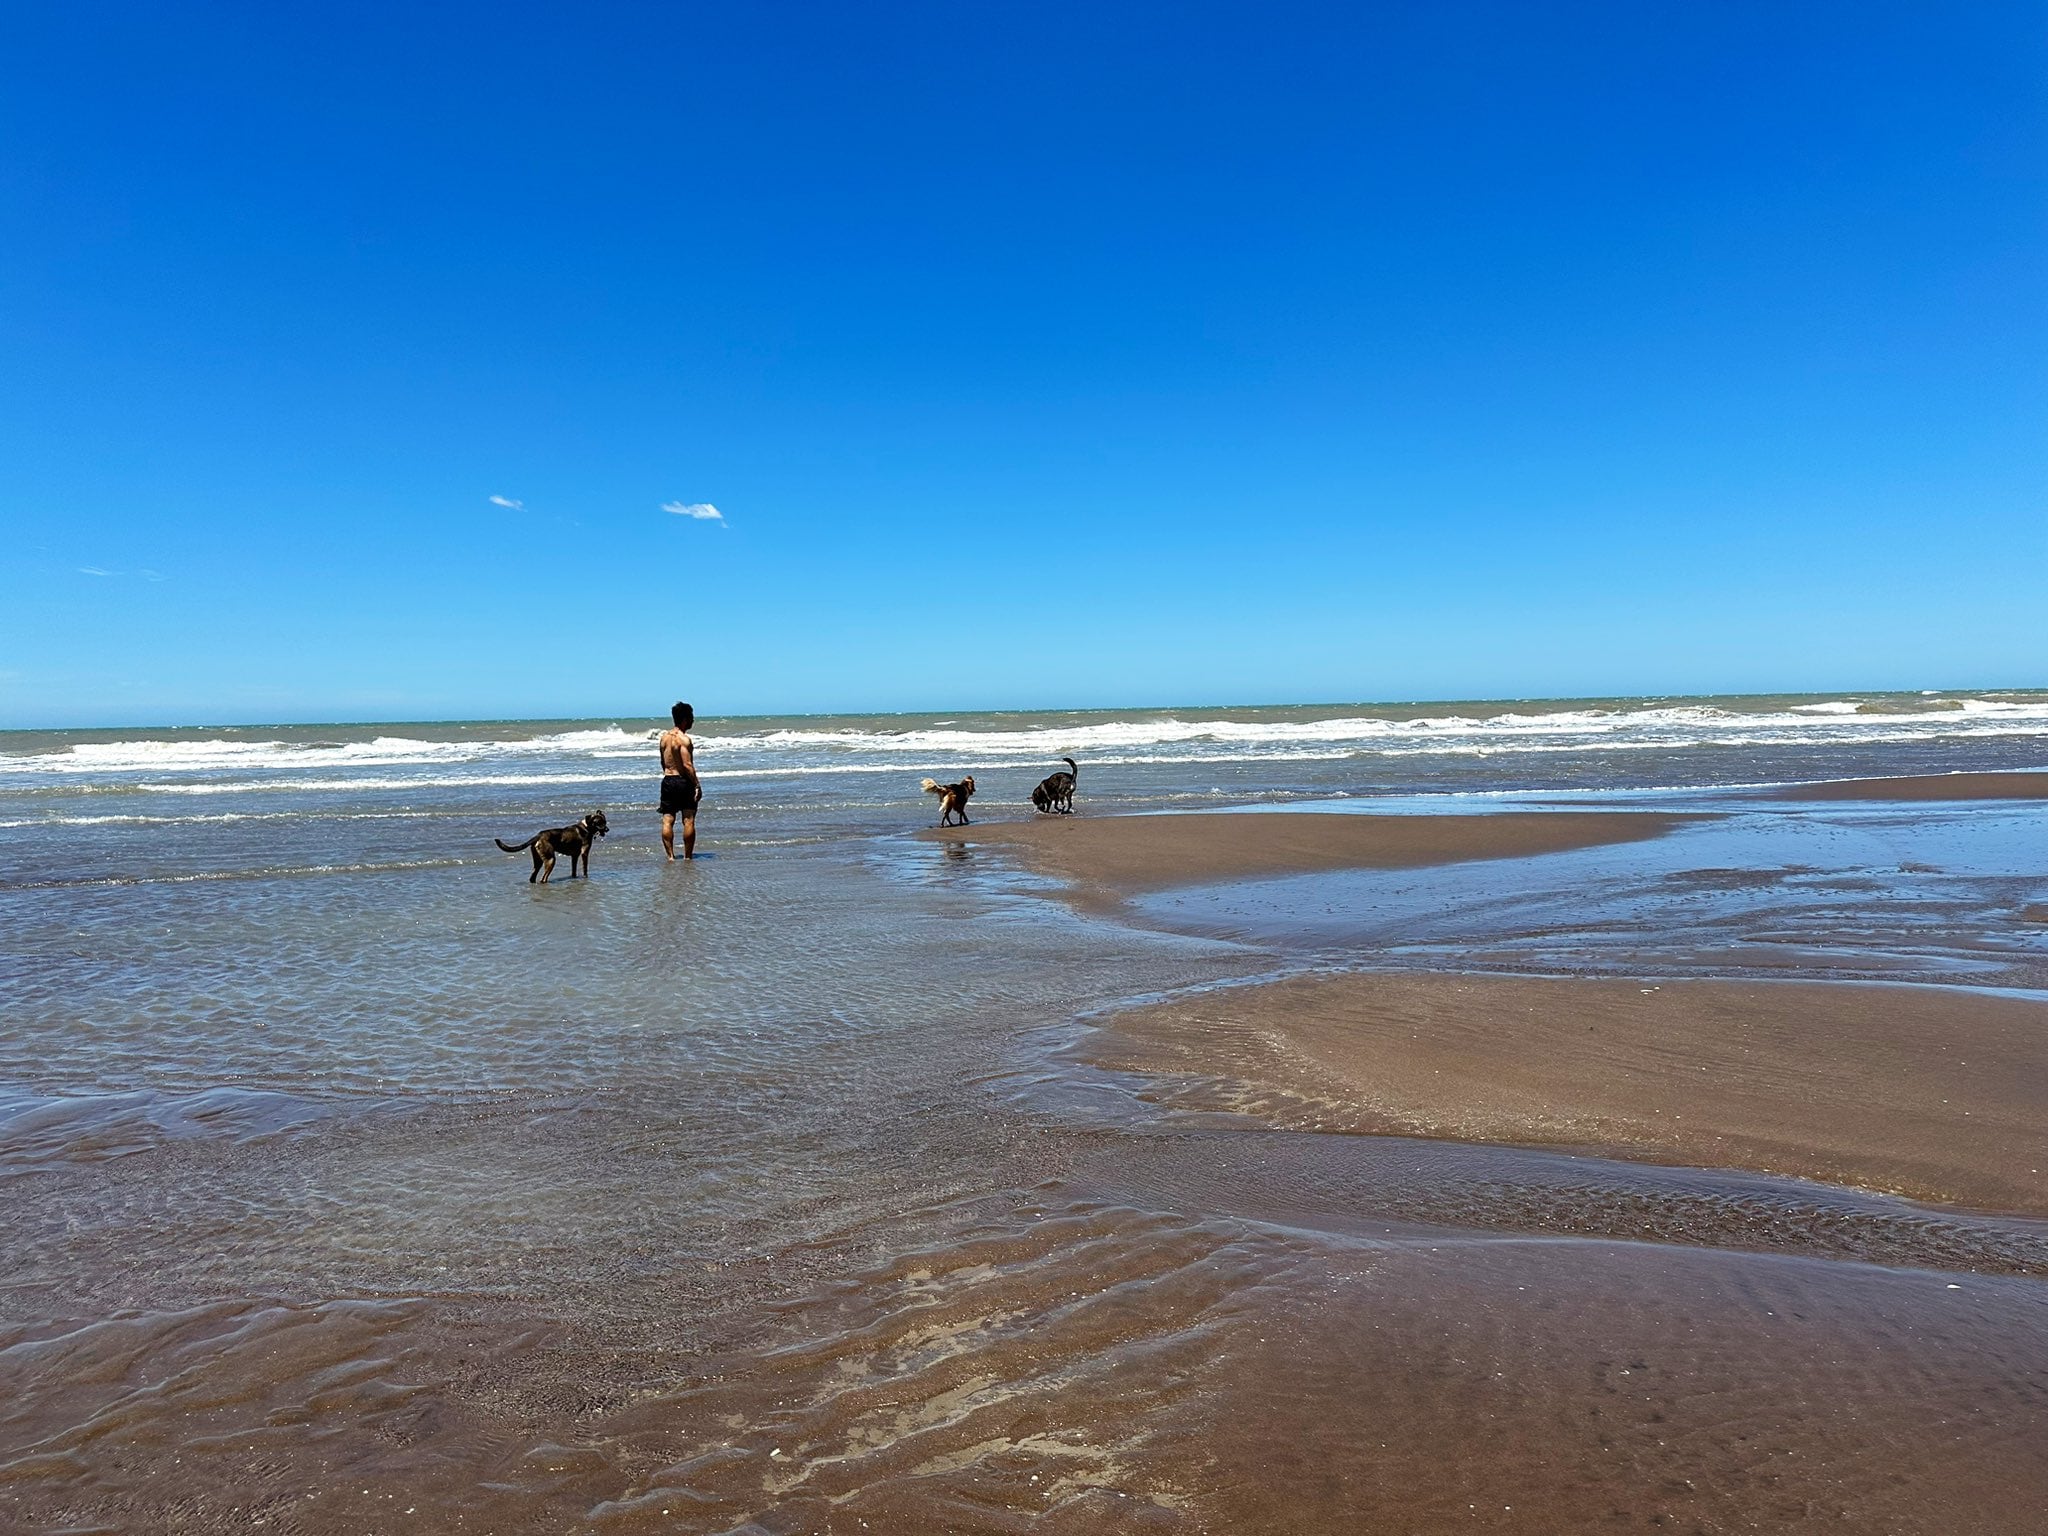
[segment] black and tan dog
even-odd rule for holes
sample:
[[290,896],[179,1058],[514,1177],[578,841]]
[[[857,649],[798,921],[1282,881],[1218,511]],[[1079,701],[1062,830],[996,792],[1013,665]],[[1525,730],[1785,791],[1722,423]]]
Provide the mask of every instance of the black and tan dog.
[[494,838],[497,846],[507,853],[531,849],[534,868],[528,882],[548,883],[557,855],[566,854],[571,860],[571,878],[575,878],[580,860],[583,874],[587,879],[589,854],[595,839],[608,835],[608,826],[603,811],[593,811],[570,826],[543,831],[516,846]]
[[1071,814],[1079,765],[1070,756],[1059,759],[1068,765],[1068,771],[1052,773],[1032,791],[1031,802],[1038,812],[1052,814]]
[[953,784],[941,784],[930,778],[923,779],[922,785],[923,791],[939,796],[942,810],[940,826],[953,825],[952,818],[957,816],[959,825],[969,824],[965,806],[975,790],[975,781],[970,775]]

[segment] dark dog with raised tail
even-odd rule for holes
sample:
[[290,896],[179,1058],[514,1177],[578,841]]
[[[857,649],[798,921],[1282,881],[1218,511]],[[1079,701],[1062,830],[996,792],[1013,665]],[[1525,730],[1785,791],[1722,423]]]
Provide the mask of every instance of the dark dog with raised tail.
[[1052,773],[1031,792],[1031,803],[1039,812],[1050,814],[1071,814],[1078,770],[1075,760],[1064,756],[1061,760],[1068,765],[1068,771]]
[[570,878],[576,877],[579,861],[584,875],[587,879],[589,853],[596,838],[608,835],[608,826],[603,811],[593,811],[570,826],[542,831],[520,844],[509,844],[500,839],[493,840],[502,851],[513,853],[531,849],[533,862],[529,883],[548,883],[558,854],[567,854],[571,863]]

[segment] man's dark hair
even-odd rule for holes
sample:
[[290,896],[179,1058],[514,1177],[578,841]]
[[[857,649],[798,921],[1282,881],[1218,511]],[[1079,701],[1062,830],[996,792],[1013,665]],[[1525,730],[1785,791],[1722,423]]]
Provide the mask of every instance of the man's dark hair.
[[694,718],[692,706],[688,703],[679,701],[672,706],[671,717],[676,728],[686,730],[692,725]]

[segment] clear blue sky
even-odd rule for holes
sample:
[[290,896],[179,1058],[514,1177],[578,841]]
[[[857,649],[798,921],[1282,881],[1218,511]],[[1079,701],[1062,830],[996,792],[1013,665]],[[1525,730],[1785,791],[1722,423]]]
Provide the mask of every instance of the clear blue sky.
[[[650,714],[681,693],[711,713],[2048,683],[2048,16],[2038,4],[1524,4],[269,5],[14,6],[0,53],[0,518],[10,570],[0,614],[0,724]],[[668,503],[716,505],[724,521],[665,513]]]

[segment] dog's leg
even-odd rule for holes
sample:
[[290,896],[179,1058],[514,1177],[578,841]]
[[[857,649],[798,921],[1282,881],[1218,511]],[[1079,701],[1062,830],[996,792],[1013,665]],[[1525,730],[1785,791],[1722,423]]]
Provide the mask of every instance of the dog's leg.
[[554,851],[551,847],[546,856],[545,864],[540,877],[540,883],[549,883],[556,858]]
[[532,850],[533,869],[529,876],[529,883],[534,883],[539,879],[544,855],[539,844],[535,843]]

